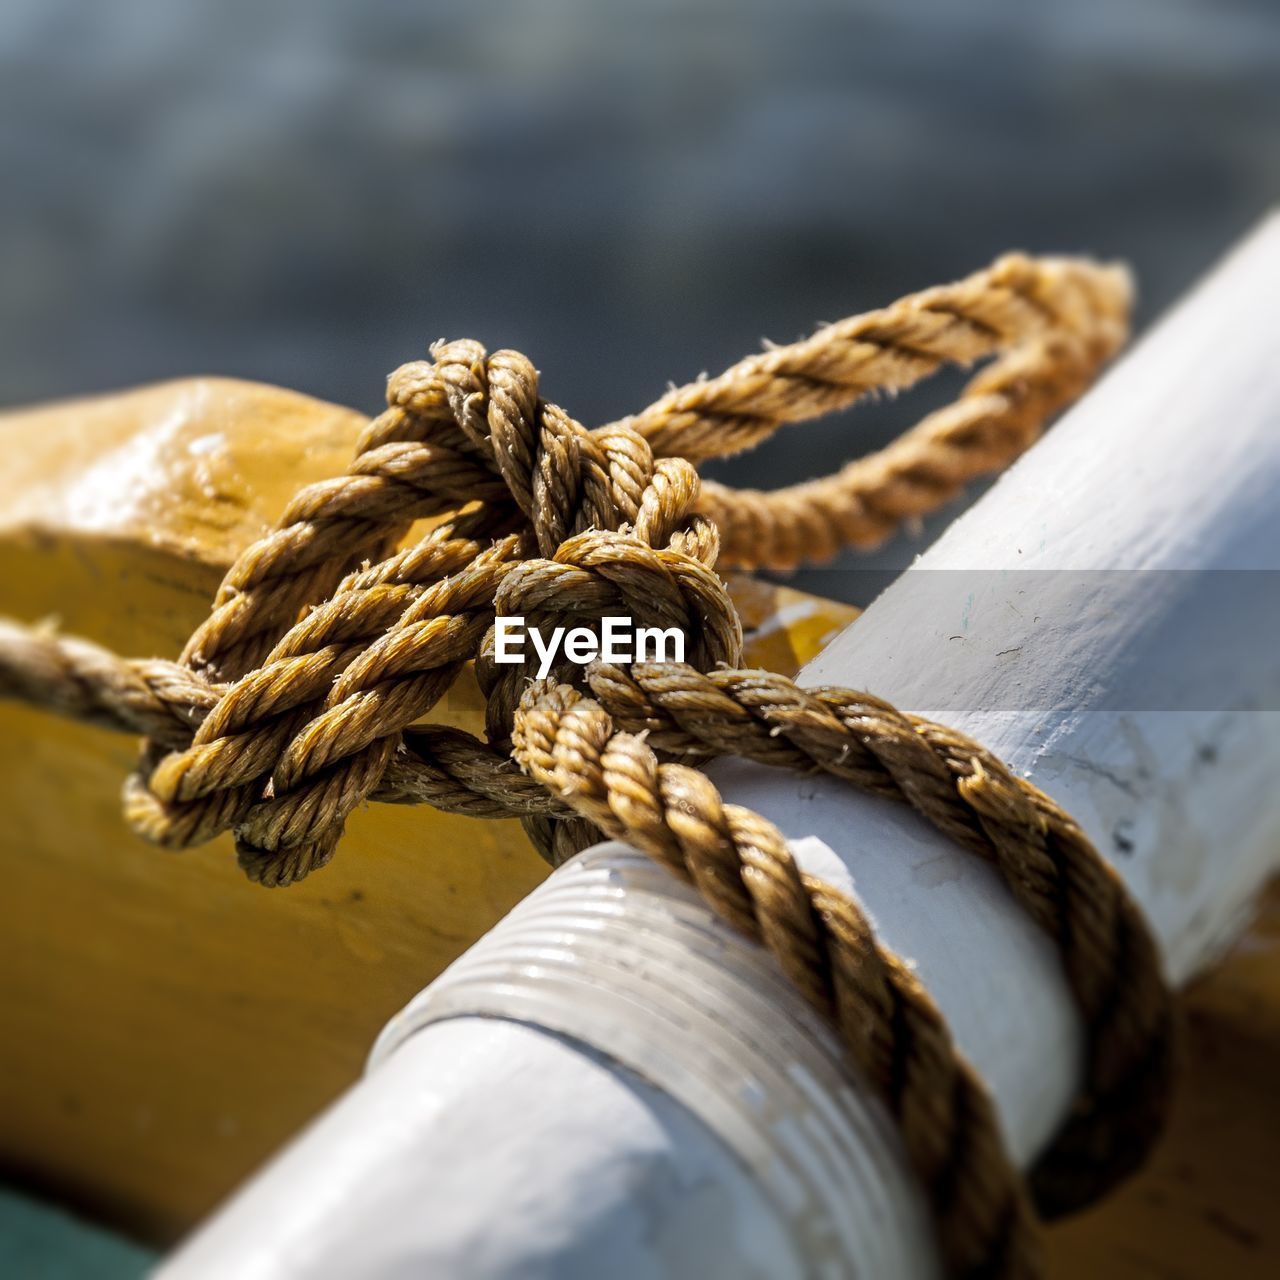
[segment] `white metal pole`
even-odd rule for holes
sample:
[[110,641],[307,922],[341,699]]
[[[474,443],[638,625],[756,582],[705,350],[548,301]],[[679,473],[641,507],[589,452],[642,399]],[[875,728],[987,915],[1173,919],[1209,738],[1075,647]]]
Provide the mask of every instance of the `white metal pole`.
[[[712,918],[689,890],[621,845],[599,846],[557,873],[387,1027],[368,1075],[224,1208],[164,1267],[164,1277],[572,1277],[929,1276],[937,1269],[926,1217],[891,1126],[840,1061],[837,1047],[754,947]],[[1127,358],[802,675],[803,682],[858,686],[971,733],[1064,804],[1116,865],[1147,912],[1174,981],[1186,979],[1224,942],[1280,852],[1280,590],[1280,219],[1270,220]],[[988,866],[954,848],[909,812],[836,783],[726,760],[711,771],[727,798],[759,808],[789,835],[803,864],[857,893],[888,945],[914,960],[963,1048],[991,1085],[1012,1152],[1028,1162],[1060,1123],[1077,1082],[1082,1033],[1051,946],[1021,914]]]

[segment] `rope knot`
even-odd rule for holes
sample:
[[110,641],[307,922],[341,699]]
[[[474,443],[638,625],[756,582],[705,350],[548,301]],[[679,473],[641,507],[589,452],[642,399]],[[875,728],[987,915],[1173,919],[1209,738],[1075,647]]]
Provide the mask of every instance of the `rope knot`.
[[[713,571],[718,543],[714,524],[693,511],[700,492],[697,472],[682,458],[656,458],[644,437],[625,424],[590,431],[538,395],[538,375],[525,356],[461,341],[434,345],[432,361],[406,363],[388,379],[388,411],[365,431],[346,483],[313,485],[295,497],[281,529],[247,550],[228,576],[209,618],[187,645],[187,661],[217,681],[219,699],[186,748],[166,753],[150,746],[127,792],[127,814],[136,831],[163,844],[187,845],[234,827],[240,861],[253,878],[268,884],[288,884],[329,860],[349,812],[377,791],[407,727],[427,713],[473,657],[489,699],[489,740],[505,752],[525,670],[493,665],[494,611],[526,615],[534,625],[553,625],[557,617],[593,627],[608,613],[630,613],[639,624],[678,628],[689,638],[690,660],[703,669],[741,657],[741,627],[723,584]],[[413,520],[455,511],[414,546],[394,552]],[[316,547],[342,553],[320,560]]]

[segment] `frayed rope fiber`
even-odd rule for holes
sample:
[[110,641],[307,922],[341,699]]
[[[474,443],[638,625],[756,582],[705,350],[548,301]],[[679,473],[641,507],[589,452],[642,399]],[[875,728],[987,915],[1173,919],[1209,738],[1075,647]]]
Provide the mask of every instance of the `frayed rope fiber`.
[[[1079,396],[1127,337],[1130,284],[1122,268],[1012,254],[970,277],[824,328],[804,341],[749,357],[719,376],[675,389],[633,417],[590,431],[538,395],[538,373],[523,355],[445,342],[390,376],[387,410],[365,428],[347,474],[303,488],[273,531],[241,553],[178,662],[129,660],[53,631],[0,622],[0,692],[87,721],[147,736],[142,761],[125,788],[126,817],[141,836],[176,848],[233,830],[243,869],[263,885],[292,884],[331,858],[349,812],[367,800],[423,804],[478,817],[517,817],[553,864],[604,835],[629,841],[690,882],[719,914],[769,950],[806,999],[830,1019],[856,1067],[897,1120],[908,1156],[929,1198],[950,1275],[1023,1278],[1040,1274],[1037,1218],[1088,1204],[1139,1164],[1164,1121],[1173,1071],[1174,1015],[1154,943],[1124,885],[1066,812],[969,738],[853,690],[801,687],[771,672],[740,670],[741,625],[715,566],[786,568],[878,541],[1019,455],[1053,414]],[[1089,1036],[1084,1088],[1065,1127],[1027,1180],[1008,1159],[988,1091],[953,1044],[941,1014],[906,962],[881,946],[856,902],[798,868],[781,833],[759,814],[725,803],[696,764],[720,753],[833,776],[909,805],[965,848],[993,863],[1018,902],[1055,941]],[[957,398],[883,450],[820,480],[771,492],[735,491],[699,479],[693,463],[755,446],[780,427],[845,407],[872,390],[902,390],[943,365],[991,358]],[[494,616],[523,614],[532,625],[591,625],[616,614],[686,634],[688,664],[559,665],[545,681],[493,660]],[[487,699],[486,739],[420,722],[470,660]],[[398,550],[415,520],[444,517],[419,543]]]

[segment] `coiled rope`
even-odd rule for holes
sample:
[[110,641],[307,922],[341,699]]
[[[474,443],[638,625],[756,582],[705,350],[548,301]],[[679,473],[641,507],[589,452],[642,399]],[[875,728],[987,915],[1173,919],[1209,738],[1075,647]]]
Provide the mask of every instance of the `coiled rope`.
[[[524,356],[463,341],[442,344],[390,376],[387,410],[367,426],[347,474],[302,489],[272,532],[242,552],[178,662],[125,660],[85,641],[0,622],[0,693],[148,739],[124,797],[129,824],[150,841],[181,848],[234,829],[241,866],[263,885],[291,884],[330,859],[350,811],[367,800],[425,804],[478,817],[518,817],[553,864],[605,834],[628,840],[692,883],[717,912],[770,950],[804,996],[831,1020],[857,1066],[898,1121],[909,1158],[927,1192],[950,1274],[1025,1278],[1039,1273],[1036,1216],[1078,1208],[1137,1165],[1160,1127],[1169,1092],[1173,1016],[1154,944],[1123,884],[1067,814],[971,739],[853,690],[802,688],[774,673],[738,670],[742,629],[715,565],[788,567],[875,542],[1025,450],[1048,417],[1076,397],[1126,338],[1129,289],[1124,271],[1083,261],[1008,256],[973,276],[822,329],[805,341],[749,357],[720,376],[677,388],[636,416],[590,432],[538,394],[537,372]],[[952,1043],[942,1016],[907,964],[881,946],[856,903],[798,868],[779,830],[754,812],[726,803],[695,763],[720,753],[838,776],[865,790],[902,801],[999,870],[1013,895],[1056,943],[1090,1037],[1083,1090],[1067,1125],[1026,1182],[1007,1156],[988,1092]],[[966,365],[995,356],[952,403],[883,450],[825,479],[764,494],[701,483],[692,463],[754,446],[781,426],[845,407],[872,390],[901,390],[948,362]],[[493,660],[494,614],[588,626],[611,614],[686,633],[688,664],[561,666],[543,682]],[[421,721],[470,659],[487,698],[486,740]],[[397,551],[415,520],[445,516],[419,542]]]

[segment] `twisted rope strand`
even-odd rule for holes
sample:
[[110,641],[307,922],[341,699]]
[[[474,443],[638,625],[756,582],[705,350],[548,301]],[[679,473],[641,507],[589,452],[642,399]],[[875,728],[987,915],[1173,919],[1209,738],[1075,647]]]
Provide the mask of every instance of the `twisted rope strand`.
[[623,423],[639,432],[659,455],[678,455],[696,462],[740,452],[762,442],[780,426],[812,419],[849,406],[870,391],[902,391],[946,363],[964,365],[1051,332],[1084,334],[1114,350],[1126,338],[1131,286],[1127,271],[1117,266],[1102,267],[1075,259],[1034,258],[1012,253],[962,280],[910,295],[889,306],[825,326],[803,341],[750,355],[716,378],[699,380],[670,392]]
[[84,639],[59,635],[49,624],[30,627],[0,617],[0,698],[25,703],[65,717],[118,732],[145,735],[163,746],[178,749],[191,741],[193,731],[219,701],[220,691],[179,664],[163,660],[129,660]]
[[[528,689],[515,730],[515,753],[522,766],[610,836],[629,841],[690,882],[720,915],[767,948],[807,1000],[835,1025],[850,1054],[898,1120],[910,1159],[934,1203],[943,1250],[956,1274],[969,1275],[991,1265],[993,1274],[1030,1277],[1038,1268],[1034,1220],[1021,1177],[999,1152],[998,1126],[985,1088],[956,1052],[938,1009],[905,964],[877,944],[866,918],[847,896],[798,870],[784,838],[770,822],[746,809],[725,804],[705,775],[678,764],[663,764],[641,738],[615,731],[604,709],[567,686],[538,681]],[[889,1034],[896,1025],[908,1028],[905,1034]]]
[[[758,814],[722,802],[710,780],[687,764],[728,752],[780,767],[819,770],[910,805],[960,845],[994,864],[1015,897],[1055,942],[1091,1034],[1084,1090],[1069,1122],[1030,1180],[1041,1212],[1072,1207],[1134,1166],[1159,1126],[1170,1079],[1171,1007],[1152,940],[1122,884],[1065,812],[965,736],[852,690],[802,688],[768,672],[737,671],[742,631],[716,563],[787,565],[875,541],[1028,447],[1047,417],[1080,392],[1124,338],[1129,286],[1121,269],[1012,255],[957,284],[930,290],[745,360],[719,377],[674,390],[634,417],[590,432],[538,394],[537,372],[523,355],[446,342],[390,376],[387,410],[363,431],[348,474],[301,490],[274,530],[241,553],[178,663],[127,661],[90,643],[0,622],[0,694],[149,738],[126,792],[125,813],[140,835],[176,847],[234,828],[244,870],[268,886],[297,881],[331,857],[348,814],[367,799],[429,804],[476,817],[517,817],[553,864],[605,833],[631,841],[693,884],[716,912],[768,948],[804,996],[832,1020],[854,1061],[900,1123],[907,1153],[931,1198],[943,1254],[953,1275],[1019,1277],[1037,1274],[1035,1225],[1027,1187],[1004,1153],[992,1103],[908,965],[881,947],[857,904],[798,869],[780,832]],[[872,389],[901,390],[940,366],[996,356],[952,404],[887,448],[831,477],[767,495],[701,485],[691,462],[753,446],[780,426],[848,405]],[[687,634],[690,664],[558,665],[549,680],[529,685],[525,669],[495,663],[494,613],[593,627],[612,612]],[[487,739],[419,723],[472,657],[485,696]],[[413,547],[394,551],[416,519],[449,517]]]
[[1004,355],[968,383],[957,402],[929,416],[888,448],[851,463],[834,476],[765,493],[705,483],[699,509],[716,521],[722,540],[721,566],[784,569],[831,558],[844,546],[870,547],[882,541],[905,520],[921,516],[956,496],[968,482],[1004,467],[1032,443],[1046,419],[1076,398],[1127,338],[1132,285],[1124,268],[1087,266],[1072,259],[1035,259],[1014,253],[964,280],[912,295],[890,306],[822,328],[805,341],[747,357],[718,377],[675,389],[638,414],[621,421],[643,435],[658,454],[676,453],[695,462],[748,450],[783,426],[849,407],[870,391],[902,391],[948,362],[964,366],[1001,351]]
[[983,370],[966,386],[960,399],[928,416],[887,448],[854,461],[831,476],[766,492],[731,489],[706,481],[699,508],[720,527],[725,567],[760,566],[780,570],[832,559],[844,546],[874,548],[906,521],[919,518],[957,496],[974,479],[1000,470],[1033,443],[1045,420],[1079,397],[1113,347],[1088,347],[1067,335],[1019,348]]
[[[802,689],[785,677],[762,671],[702,673],[681,664],[636,664],[628,669],[597,662],[587,674],[592,693],[620,730],[643,735],[651,748],[688,760],[729,753],[777,767],[830,773],[872,794],[905,802],[956,843],[993,863],[1017,901],[1055,941],[1089,1033],[1085,1081],[1070,1122],[1036,1172],[1037,1202],[1043,1212],[1066,1213],[1096,1191],[1104,1149],[1112,1152],[1106,1177],[1116,1183],[1134,1169],[1165,1116],[1172,1059],[1173,1009],[1153,942],[1139,910],[1120,879],[1070,817],[1036,786],[1011,774],[999,759],[964,734],[920,717],[904,715],[883,700],[841,688]],[[1152,1087],[1134,1089],[1139,1076]],[[1159,1061],[1149,1057],[1161,1045]]]

